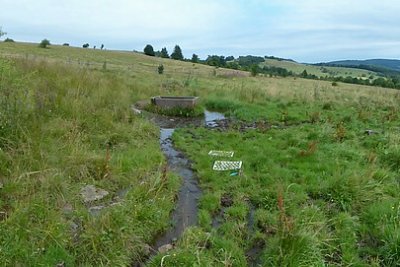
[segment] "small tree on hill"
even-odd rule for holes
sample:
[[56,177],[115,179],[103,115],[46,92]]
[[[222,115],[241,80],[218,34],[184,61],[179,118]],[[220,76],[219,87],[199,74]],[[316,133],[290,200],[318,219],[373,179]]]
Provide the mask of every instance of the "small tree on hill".
[[169,58],[169,55],[167,50],[165,47],[161,49],[161,55],[160,53],[161,57],[162,58]]
[[199,61],[199,59],[198,55],[194,54],[193,53],[191,60],[191,62],[196,63],[200,62]]
[[163,74],[164,70],[164,68],[163,64],[160,64],[158,67],[158,72],[159,74]]
[[177,45],[176,45],[172,54],[171,53],[171,58],[177,60],[183,60],[183,56],[181,48]]
[[84,48],[88,48],[89,46],[89,44],[87,42],[85,45],[84,43],[82,47]]
[[48,48],[46,47],[50,45],[50,41],[46,39],[44,39],[39,43],[39,47],[42,48]]
[[259,66],[257,64],[253,64],[251,67],[250,71],[252,76],[254,77],[258,75],[257,74],[259,73]]
[[155,56],[155,53],[153,47],[149,44],[147,44],[144,49],[144,54],[150,56]]

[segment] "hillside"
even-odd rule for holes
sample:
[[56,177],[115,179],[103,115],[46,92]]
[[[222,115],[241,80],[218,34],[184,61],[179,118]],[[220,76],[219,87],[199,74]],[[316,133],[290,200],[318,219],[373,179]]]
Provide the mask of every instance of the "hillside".
[[[398,224],[400,213],[398,172],[400,167],[399,90],[343,83],[333,86],[332,82],[291,77],[251,76],[246,72],[147,56],[127,51],[105,51],[51,45],[48,49],[37,48],[37,44],[0,43],[0,265],[9,266],[339,266],[396,266],[400,262]],[[131,108],[146,108],[151,96],[199,96],[199,109],[207,109],[220,118],[208,125],[200,118],[164,117]],[[216,161],[242,161],[239,169],[220,171],[213,167]],[[213,157],[210,150],[234,152],[232,156]],[[305,66],[297,63],[279,62],[301,72]],[[369,74],[351,69],[353,75]],[[158,74],[160,63],[164,66],[164,73]],[[191,203],[181,203],[187,194]],[[306,66],[317,73],[320,69],[314,66]],[[175,113],[184,116],[188,114],[178,109]]]
[[340,76],[345,77],[350,76],[355,78],[370,77],[376,78],[378,75],[376,72],[360,69],[342,67],[326,66],[318,66],[307,64],[297,63],[299,62],[276,60],[270,59],[266,59],[263,65],[284,68],[296,74],[301,74],[305,69],[308,74],[315,75],[318,77],[326,77],[324,76],[338,77]]
[[400,72],[400,60],[394,59],[370,59],[366,60],[348,60],[334,61],[326,63],[327,64],[331,65],[350,66],[363,66],[361,65],[368,66],[372,66],[384,68],[395,71]]

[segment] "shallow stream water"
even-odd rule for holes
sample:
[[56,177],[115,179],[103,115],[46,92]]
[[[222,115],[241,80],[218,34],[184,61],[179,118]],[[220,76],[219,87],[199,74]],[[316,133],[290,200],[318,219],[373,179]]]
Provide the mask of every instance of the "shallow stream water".
[[196,175],[191,167],[191,163],[182,152],[174,148],[172,140],[172,135],[177,128],[194,126],[192,127],[204,126],[213,128],[217,126],[217,121],[226,119],[223,114],[216,112],[212,112],[205,110],[204,114],[204,118],[174,118],[159,116],[154,116],[151,120],[160,127],[160,146],[167,160],[168,168],[175,173],[182,177],[183,181],[179,191],[176,206],[171,216],[172,222],[172,226],[161,236],[157,239],[153,246],[155,251],[160,247],[166,244],[171,244],[180,237],[186,228],[197,224],[198,205],[198,201],[202,193]]

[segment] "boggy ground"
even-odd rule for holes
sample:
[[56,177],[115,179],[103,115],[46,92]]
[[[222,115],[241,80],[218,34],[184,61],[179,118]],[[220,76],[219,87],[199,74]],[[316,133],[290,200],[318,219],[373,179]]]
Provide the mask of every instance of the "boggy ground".
[[[163,266],[326,266],[393,266],[400,263],[399,253],[399,188],[398,173],[400,165],[398,144],[400,133],[397,108],[366,105],[347,105],[327,103],[315,103],[309,112],[300,112],[291,119],[292,125],[288,127],[286,118],[272,117],[260,117],[262,127],[234,127],[240,123],[222,123],[223,130],[204,128],[180,129],[173,135],[176,146],[185,152],[193,160],[204,194],[200,200],[199,215],[199,226],[188,229],[174,250],[158,256],[158,260],[163,258]],[[213,159],[208,154],[209,150],[235,150],[234,160],[243,160],[243,176],[230,176],[230,172],[217,172],[212,170]],[[228,107],[236,106],[223,100],[207,103],[210,108],[222,103]],[[237,107],[250,111],[242,113],[245,120],[252,111],[251,105],[244,107],[238,103]],[[286,104],[290,109],[300,109],[301,104],[294,101]],[[236,112],[235,107],[225,111],[228,115]],[[151,266],[158,266],[159,261],[155,260]],[[266,106],[277,105],[272,102]]]

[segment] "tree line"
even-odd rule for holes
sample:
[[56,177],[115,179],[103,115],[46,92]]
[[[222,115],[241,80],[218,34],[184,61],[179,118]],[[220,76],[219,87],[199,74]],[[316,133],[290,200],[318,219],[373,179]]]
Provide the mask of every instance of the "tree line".
[[172,52],[170,56],[166,47],[162,47],[161,51],[155,51],[152,45],[148,44],[144,47],[143,51],[145,55],[158,57],[165,58],[170,58],[175,60],[190,61],[194,63],[199,63],[199,56],[195,54],[193,54],[191,59],[185,59],[183,55],[182,50],[179,45],[175,45],[173,52]]
[[193,54],[191,59],[186,59],[183,57],[182,50],[179,45],[176,45],[171,55],[169,55],[167,50],[164,46],[160,51],[154,51],[154,48],[150,45],[146,45],[144,49],[144,53],[149,56],[154,56],[164,58],[169,58],[177,60],[189,61],[216,67],[228,68],[237,70],[248,71],[254,76],[261,74],[280,77],[296,77],[308,79],[332,81],[332,85],[337,85],[338,82],[374,86],[378,86],[388,88],[400,89],[400,73],[382,73],[380,72],[381,77],[374,79],[371,77],[368,78],[364,77],[359,78],[350,76],[319,76],[309,73],[305,70],[299,74],[297,74],[285,68],[270,66],[259,66],[267,59],[274,59],[280,61],[294,61],[292,60],[269,56],[262,57],[249,55],[236,58],[233,56],[213,55],[209,55],[205,60],[201,60],[196,54]]

